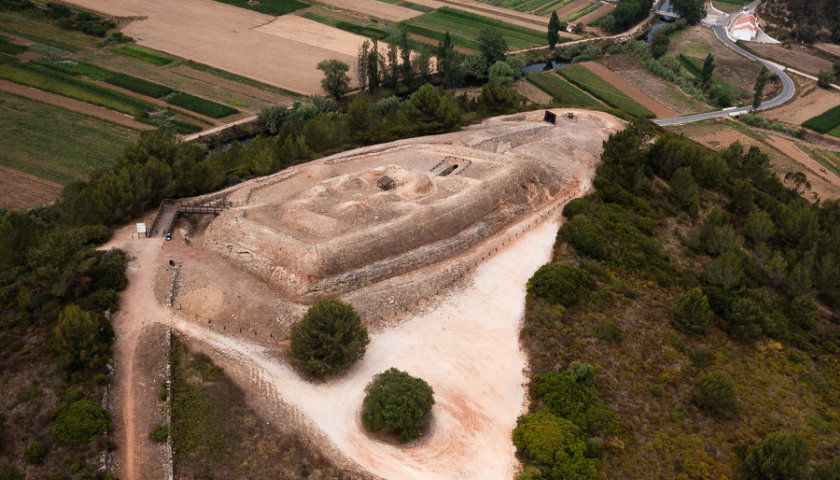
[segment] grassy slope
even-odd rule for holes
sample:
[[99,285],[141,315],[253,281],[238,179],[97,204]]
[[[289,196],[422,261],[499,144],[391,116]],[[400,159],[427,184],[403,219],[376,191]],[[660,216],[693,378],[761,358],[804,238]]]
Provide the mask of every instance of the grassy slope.
[[318,453],[310,450],[309,442],[295,434],[277,431],[259,418],[246,404],[243,391],[205,356],[193,352],[173,336],[172,365],[172,438],[175,455],[175,474],[177,478],[194,475],[200,478],[246,478],[250,479],[299,478],[349,478]]
[[63,109],[0,92],[0,108],[4,113],[0,118],[0,129],[7,134],[0,136],[0,164],[18,169],[62,184],[86,178],[92,170],[109,164],[122,149],[138,137],[138,132],[126,128]]

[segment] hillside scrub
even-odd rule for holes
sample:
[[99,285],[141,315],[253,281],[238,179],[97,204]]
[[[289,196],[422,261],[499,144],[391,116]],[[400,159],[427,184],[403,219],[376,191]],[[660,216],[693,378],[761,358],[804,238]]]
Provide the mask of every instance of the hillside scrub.
[[[602,447],[597,474],[606,478],[733,478],[741,468],[740,454],[772,432],[800,432],[816,463],[832,469],[828,461],[839,446],[835,427],[804,418],[803,411],[840,415],[840,367],[835,358],[840,349],[840,328],[837,323],[840,294],[840,202],[808,203],[774,174],[764,153],[735,144],[717,153],[644,123],[634,123],[605,142],[601,165],[594,183],[597,192],[567,204],[552,264],[587,270],[596,286],[568,306],[534,294],[528,295],[526,317],[521,336],[532,370],[530,416],[545,411],[580,428],[582,438],[598,438]],[[561,369],[572,360],[592,364],[597,375],[598,396],[574,383]],[[520,445],[529,478],[550,478],[552,469]],[[597,399],[613,416],[611,422],[592,422],[586,400]],[[694,208],[686,208],[686,197],[673,191],[691,184]],[[604,334],[607,325],[620,334],[620,342]],[[540,419],[557,430],[557,420]],[[592,427],[605,424],[622,428]]]

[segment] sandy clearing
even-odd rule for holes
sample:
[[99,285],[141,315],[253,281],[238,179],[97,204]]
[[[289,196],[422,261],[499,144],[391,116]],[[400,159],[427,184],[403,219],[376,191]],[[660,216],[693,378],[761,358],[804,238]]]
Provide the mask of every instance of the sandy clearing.
[[772,44],[750,43],[749,48],[762,56],[781,64],[786,65],[813,75],[817,75],[821,70],[832,71],[832,63],[811,53],[807,47],[794,44],[785,46],[781,45]]
[[800,92],[795,99],[779,108],[768,111],[764,114],[769,118],[789,124],[800,125],[812,117],[819,115],[830,109],[840,105],[840,95],[835,91],[831,91],[824,89],[818,87],[815,82],[807,81],[799,91]]
[[838,45],[827,43],[814,43],[814,47],[833,56],[840,57],[840,45]]
[[840,184],[840,177],[825,168],[810,156],[789,140],[775,135],[769,135],[766,142],[776,148],[809,170],[814,174],[822,177],[836,184]]
[[138,17],[123,29],[124,33],[135,38],[138,44],[195,61],[298,93],[307,94],[321,94],[320,80],[322,75],[315,67],[320,61],[334,58],[346,62],[355,70],[355,54],[347,55],[321,47],[318,43],[308,44],[261,32],[255,28],[273,21],[274,17],[210,0],[182,0],[178,2],[150,2],[143,0],[117,0],[106,2],[95,0],[71,0],[72,4],[82,8],[102,12],[112,16]]
[[[318,427],[337,448],[367,470],[386,479],[403,480],[474,479],[511,479],[518,465],[510,438],[517,416],[524,411],[525,358],[518,345],[518,330],[524,310],[525,284],[532,273],[549,259],[559,223],[553,219],[535,227],[478,268],[470,285],[449,295],[440,307],[414,317],[395,328],[373,334],[365,358],[343,378],[322,384],[312,384],[304,381],[263,347],[220,335],[191,323],[176,319],[172,325],[189,336],[204,342],[228,356],[242,359],[261,383],[266,382],[286,402],[292,405]],[[363,433],[358,417],[365,387],[373,375],[393,366],[426,379],[436,392],[433,426],[428,437],[401,448],[379,442]]]
[[302,17],[291,15],[286,15],[277,18],[271,22],[256,28],[255,30],[289,40],[315,45],[349,56],[356,56],[363,42],[368,41],[368,38],[342,30]]
[[377,0],[319,0],[317,2],[346,10],[354,11],[391,22],[401,22],[424,14],[419,11],[397,5],[384,2]]
[[0,80],[0,90],[13,94],[39,101],[98,118],[131,128],[142,130],[152,130],[157,127],[136,121],[131,117],[121,113],[66,97],[39,90],[4,80]]
[[39,177],[11,168],[0,166],[0,208],[25,208],[48,204],[55,200],[60,196],[62,189],[61,185]]
[[585,62],[582,65],[648,109],[655,114],[657,118],[661,119],[666,118],[672,118],[678,116],[676,113],[646,94],[641,90],[630,84],[614,72],[601,64],[594,62]]

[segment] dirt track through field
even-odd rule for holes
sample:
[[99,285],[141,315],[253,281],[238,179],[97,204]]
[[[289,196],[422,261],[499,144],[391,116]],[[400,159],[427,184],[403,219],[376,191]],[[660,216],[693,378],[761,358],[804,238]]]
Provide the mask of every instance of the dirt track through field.
[[7,167],[0,166],[0,208],[28,208],[47,204],[57,199],[61,194],[62,186],[54,182]]
[[836,185],[840,185],[840,177],[824,168],[823,166],[789,140],[775,135],[770,135],[767,139],[768,143],[809,170],[815,175],[822,177]]
[[586,62],[582,64],[595,74],[614,86],[619,90],[651,111],[660,119],[678,117],[676,113],[646,94],[641,90],[630,84],[614,72],[601,64],[594,62]]
[[144,0],[112,0],[106,3],[99,0],[71,0],[71,4],[112,16],[137,18],[122,29],[124,33],[136,39],[138,44],[234,73],[301,94],[321,94],[321,72],[315,68],[321,60],[338,59],[355,68],[355,54],[348,55],[325,48],[319,44],[292,40],[261,32],[256,28],[274,21],[275,17],[210,0],[181,0],[177,2],[152,2]]
[[157,127],[139,122],[127,115],[118,112],[66,97],[25,86],[4,80],[0,80],[0,90],[27,98],[63,108],[72,111],[92,116],[104,120],[131,128],[142,130],[152,130]]
[[800,88],[796,98],[792,101],[778,108],[767,111],[764,115],[771,119],[794,125],[800,125],[811,118],[819,115],[834,107],[840,105],[840,95],[836,92],[820,88],[815,83],[809,81]]

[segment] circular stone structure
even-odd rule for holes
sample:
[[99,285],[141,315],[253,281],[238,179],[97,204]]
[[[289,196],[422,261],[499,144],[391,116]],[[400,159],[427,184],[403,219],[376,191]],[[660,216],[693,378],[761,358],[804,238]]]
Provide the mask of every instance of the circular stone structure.
[[238,206],[221,214],[210,223],[204,235],[204,247],[264,279],[290,300],[307,302],[316,297],[339,295],[458,256],[522,219],[556,203],[568,190],[578,188],[578,173],[591,168],[600,155],[602,140],[624,126],[617,118],[598,112],[552,110],[554,122],[544,121],[545,111],[494,118],[456,133],[400,141],[341,153],[234,188],[227,197]]

